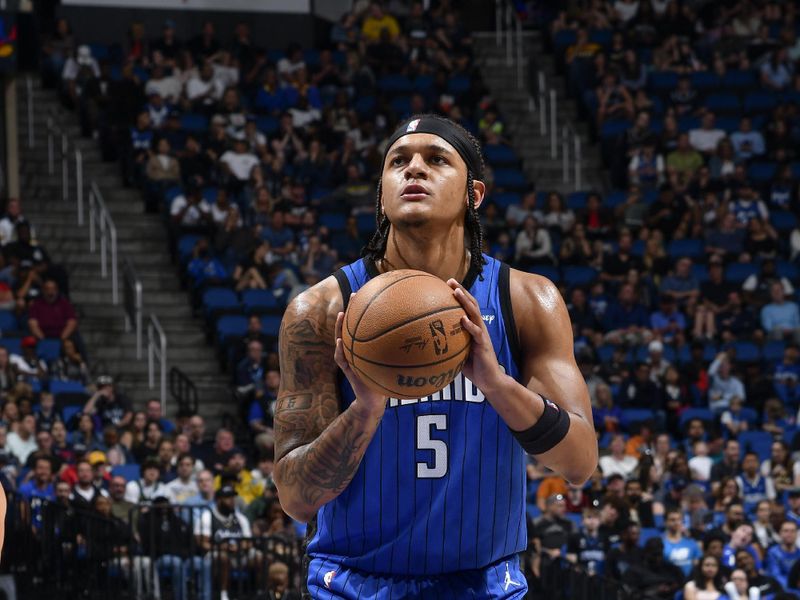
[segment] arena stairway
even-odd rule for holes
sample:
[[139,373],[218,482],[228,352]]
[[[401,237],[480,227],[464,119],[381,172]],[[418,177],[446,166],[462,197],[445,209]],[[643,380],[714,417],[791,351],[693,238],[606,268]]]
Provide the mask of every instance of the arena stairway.
[[[221,372],[213,347],[207,344],[201,321],[193,317],[186,291],[181,289],[175,266],[170,259],[165,228],[160,215],[144,214],[140,191],[123,187],[119,164],[103,162],[97,145],[93,140],[80,138],[77,116],[61,107],[54,91],[41,89],[37,78],[33,76],[34,122],[35,129],[34,148],[28,148],[27,96],[24,77],[20,77],[18,102],[21,198],[24,214],[30,219],[52,260],[64,265],[69,273],[71,297],[79,312],[81,333],[89,349],[90,362],[118,378],[121,388],[133,401],[136,408],[142,407],[146,399],[158,396],[158,389],[149,390],[146,350],[148,316],[152,313],[158,317],[168,339],[168,369],[176,367],[186,374],[197,387],[201,414],[209,420],[210,430],[219,425],[223,411],[235,415],[227,377]],[[136,340],[133,332],[125,332],[121,289],[120,305],[112,305],[111,280],[100,278],[100,253],[89,253],[88,207],[84,227],[78,227],[73,162],[70,163],[70,197],[66,203],[61,199],[61,179],[58,157],[53,175],[48,175],[47,117],[54,114],[56,122],[68,136],[70,149],[79,148],[83,154],[85,184],[96,181],[117,229],[121,283],[123,257],[131,261],[142,283],[144,304],[144,351],[142,360],[136,359]],[[167,413],[173,418],[177,409],[168,392]]]
[[[505,127],[505,135],[509,138],[522,161],[522,168],[529,181],[534,182],[538,191],[556,190],[562,193],[585,190],[603,190],[607,187],[603,172],[598,146],[591,143],[586,124],[578,119],[577,108],[573,100],[566,97],[563,79],[556,74],[553,57],[544,50],[541,31],[525,29],[523,35],[523,56],[525,84],[520,88],[517,84],[517,71],[515,66],[507,64],[505,41],[498,47],[495,32],[481,32],[473,34],[475,59],[483,79],[499,108]],[[557,159],[551,157],[549,130],[548,135],[542,136],[540,131],[539,114],[535,109],[538,102],[536,74],[540,71],[544,73],[547,89],[554,89],[557,93],[557,128],[559,132],[565,124],[569,123],[581,139],[583,168],[581,190],[576,190],[572,180],[564,184],[563,175],[560,133],[558,138],[559,150]]]

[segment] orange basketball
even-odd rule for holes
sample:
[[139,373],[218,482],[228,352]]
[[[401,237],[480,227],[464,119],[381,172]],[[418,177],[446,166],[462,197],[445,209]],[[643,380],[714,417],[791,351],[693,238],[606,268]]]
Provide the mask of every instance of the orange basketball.
[[433,275],[418,270],[397,270],[380,275],[364,285],[350,301],[345,315],[342,336],[346,358],[356,373],[375,391],[395,398],[406,399],[420,398],[433,394],[448,385],[460,371],[469,353],[472,338],[460,323],[465,312],[447,284]]

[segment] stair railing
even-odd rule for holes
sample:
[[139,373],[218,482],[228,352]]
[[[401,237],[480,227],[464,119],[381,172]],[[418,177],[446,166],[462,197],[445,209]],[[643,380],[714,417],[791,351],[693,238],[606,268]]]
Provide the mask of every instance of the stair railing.
[[112,218],[105,205],[102,195],[95,181],[91,182],[89,194],[89,228],[90,252],[96,252],[98,233],[99,232],[101,267],[101,278],[106,279],[109,274],[109,264],[110,268],[112,290],[112,303],[115,305],[119,304],[118,259],[117,231]]
[[499,48],[505,42],[506,60],[506,65],[515,67],[516,71],[517,87],[521,89],[524,85],[524,65],[525,61],[523,57],[523,32],[522,23],[511,0],[495,0],[495,11],[496,43]]
[[143,302],[142,297],[143,289],[141,280],[139,278],[133,265],[129,259],[125,258],[122,265],[123,275],[123,304],[125,312],[125,331],[129,332],[132,328],[135,332],[136,340],[136,356],[137,360],[142,360],[143,340]]
[[156,382],[156,368],[158,365],[159,375],[159,396],[161,404],[162,414],[167,414],[167,338],[156,315],[151,313],[149,319],[147,334],[148,376],[148,385],[151,390],[155,388]]
[[199,398],[196,385],[185,373],[176,367],[171,367],[169,373],[169,390],[171,398],[177,402],[178,406],[178,414],[197,414],[199,406]]
[[27,133],[28,141],[27,145],[29,149],[33,148],[35,144],[34,104],[33,95],[33,84],[31,75],[30,74],[26,76],[26,103],[27,125]]

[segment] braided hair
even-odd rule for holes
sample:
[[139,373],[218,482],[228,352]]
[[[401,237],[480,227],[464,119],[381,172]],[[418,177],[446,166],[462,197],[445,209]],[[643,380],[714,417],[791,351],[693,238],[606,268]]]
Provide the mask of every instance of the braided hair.
[[[469,235],[470,263],[470,269],[480,272],[486,262],[482,252],[484,234],[475,203],[474,181],[481,178],[484,166],[480,144],[477,139],[460,125],[449,119],[438,115],[431,114],[424,116],[447,122],[451,126],[458,128],[462,134],[470,140],[480,160],[481,173],[474,174],[468,167],[466,183],[467,187],[468,206],[465,216],[465,228]],[[383,211],[381,202],[382,196],[382,188],[380,177],[377,184],[375,214],[377,229],[361,252],[361,256],[376,262],[382,259],[385,253],[391,223]]]

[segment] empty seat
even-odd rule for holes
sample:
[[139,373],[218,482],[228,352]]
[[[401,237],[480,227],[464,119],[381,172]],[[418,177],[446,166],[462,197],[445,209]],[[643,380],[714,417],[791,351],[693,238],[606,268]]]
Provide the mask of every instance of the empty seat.
[[281,307],[273,293],[269,290],[251,289],[253,290],[244,290],[241,295],[242,306],[248,314],[280,311]]

